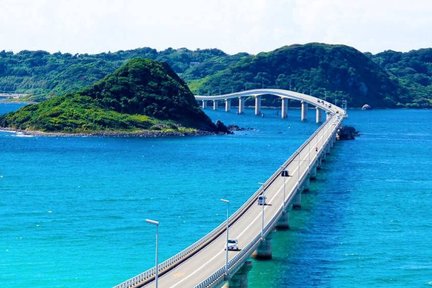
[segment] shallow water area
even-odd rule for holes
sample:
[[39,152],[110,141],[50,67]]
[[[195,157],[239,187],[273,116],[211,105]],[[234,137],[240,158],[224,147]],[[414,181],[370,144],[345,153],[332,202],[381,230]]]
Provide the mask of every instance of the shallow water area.
[[[225,219],[225,207],[220,198],[230,199],[233,212],[286,160],[318,126],[312,121],[301,123],[298,110],[290,110],[289,120],[279,120],[275,110],[265,110],[265,117],[255,117],[252,110],[247,110],[245,115],[206,110],[212,119],[253,129],[222,136],[149,138],[129,137],[21,137],[15,133],[0,132],[0,247],[0,282],[6,287],[110,287],[154,265],[154,227],[145,223],[146,217],[160,221],[160,260],[167,259],[204,235]],[[428,240],[432,236],[430,200],[432,184],[428,174],[432,163],[432,134],[425,123],[431,123],[432,115],[429,110],[352,110],[346,122],[355,126],[362,134],[356,140],[337,143],[309,193],[305,195],[302,210],[292,213],[291,230],[273,233],[273,261],[253,263],[254,267],[249,275],[250,287],[415,287],[430,284],[432,272],[432,254]],[[0,114],[17,109],[9,104],[0,104]]]

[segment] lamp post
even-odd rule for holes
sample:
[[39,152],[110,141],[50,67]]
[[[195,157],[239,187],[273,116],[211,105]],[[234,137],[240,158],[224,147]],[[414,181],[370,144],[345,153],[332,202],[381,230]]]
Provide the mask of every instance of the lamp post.
[[229,231],[229,205],[230,201],[225,199],[219,199],[223,202],[226,203],[227,208],[226,215],[226,246],[225,251],[226,249],[225,273],[227,277],[228,275],[228,249]]
[[148,219],[144,220],[148,223],[156,226],[156,237],[155,254],[155,265],[156,269],[155,278],[155,287],[158,288],[158,230],[159,222],[154,220]]
[[[261,235],[261,239],[264,239],[264,224],[265,220],[264,211],[264,206],[266,205],[266,201],[264,199],[264,201],[261,206],[262,206],[262,224]],[[261,185],[262,188],[265,183],[259,182],[257,183]],[[265,191],[263,191],[262,195],[265,196]]]
[[286,189],[286,177],[292,177],[289,174],[288,170],[285,170],[285,169],[281,171],[281,177],[285,178],[284,179],[283,196],[283,207],[285,210],[285,203],[286,191],[285,187]]

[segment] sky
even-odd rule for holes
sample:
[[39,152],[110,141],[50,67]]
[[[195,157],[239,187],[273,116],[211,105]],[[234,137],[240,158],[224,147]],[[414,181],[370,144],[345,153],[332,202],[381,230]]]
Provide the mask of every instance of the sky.
[[245,52],[255,54],[265,51],[271,51],[286,45],[314,42],[349,45],[363,52],[379,53],[386,50],[405,51],[432,47],[432,0],[0,0],[0,51],[43,50],[51,52],[86,53],[90,54],[147,47],[163,50],[170,47],[194,49],[218,48],[230,54]]

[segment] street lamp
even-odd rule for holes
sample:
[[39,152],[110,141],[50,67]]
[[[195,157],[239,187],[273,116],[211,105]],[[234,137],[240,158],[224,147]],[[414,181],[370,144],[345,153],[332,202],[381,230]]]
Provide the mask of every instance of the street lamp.
[[144,220],[148,223],[156,226],[156,238],[155,255],[155,268],[156,266],[155,282],[156,288],[158,288],[158,230],[159,222],[154,220],[148,219]]
[[228,250],[229,232],[229,205],[230,201],[225,199],[219,199],[223,202],[227,204],[226,207],[227,207],[226,216],[227,220],[226,218],[226,254],[225,269],[225,273],[227,277],[228,275]]
[[285,169],[281,171],[281,177],[283,177],[284,179],[283,197],[283,207],[285,210],[285,201],[286,193],[285,189],[286,184],[286,180],[285,178],[288,177],[292,177],[289,174],[288,170],[285,170]]
[[[266,204],[265,198],[264,198],[264,202],[261,204],[262,208],[262,224],[261,235],[261,239],[264,239],[264,224],[265,220],[264,211],[264,207]],[[265,183],[259,182],[257,183],[261,185],[262,188]],[[265,189],[262,194],[264,196],[266,195],[264,195],[265,193]]]

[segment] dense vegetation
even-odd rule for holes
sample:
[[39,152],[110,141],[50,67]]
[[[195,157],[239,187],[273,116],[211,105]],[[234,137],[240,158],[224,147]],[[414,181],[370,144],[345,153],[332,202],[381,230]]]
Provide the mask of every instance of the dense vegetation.
[[[84,54],[55,53],[51,54],[44,51],[23,51],[16,53],[0,51],[0,92],[7,92],[30,93],[34,95],[32,100],[41,100],[54,95],[61,95],[65,93],[74,92],[92,84],[109,74],[129,60],[135,58],[146,58],[168,63],[176,73],[182,74],[189,68],[212,59],[229,56],[217,49],[190,51],[186,49],[169,49],[159,52],[150,48],[142,48],[133,50],[103,53],[94,55]],[[215,69],[220,69],[230,64],[220,60],[222,66],[215,64]],[[192,75],[197,73],[191,71]]]
[[393,79],[380,67],[369,58],[353,48],[340,45],[309,44],[284,47],[268,53],[261,53],[256,56],[243,59],[236,64],[209,77],[201,83],[200,89],[207,90],[213,90],[217,87],[224,93],[246,89],[266,87],[290,89],[306,93],[340,103],[341,100],[347,100],[349,105],[359,107],[366,103],[376,107],[394,107],[398,104],[403,103],[403,90],[399,83]]
[[137,133],[144,130],[149,131],[176,132],[192,132],[198,130],[214,132],[216,127],[197,105],[193,95],[184,82],[172,70],[167,64],[145,59],[133,59],[94,85],[79,92],[49,99],[40,103],[27,106],[16,112],[0,116],[0,126],[23,130],[33,130],[49,132],[86,133],[117,131]]
[[386,51],[375,55],[369,54],[368,55],[372,60],[378,64],[390,74],[392,79],[397,80],[405,90],[405,101],[407,107],[432,107],[432,49],[420,49],[404,53],[392,51]]
[[130,59],[138,57],[152,59],[168,63],[179,76],[186,81],[193,92],[199,94],[216,94],[255,88],[270,87],[290,89],[311,94],[332,101],[347,100],[349,106],[360,106],[367,103],[375,107],[432,107],[432,49],[423,49],[405,53],[388,51],[373,55],[369,53],[364,54],[348,46],[311,43],[312,44],[287,46],[268,53],[261,53],[255,56],[244,53],[229,55],[217,49],[210,49],[191,51],[187,49],[168,49],[161,51],[149,48],[103,53],[94,55],[82,54],[75,55],[58,53],[51,54],[43,51],[0,52],[0,91],[31,93],[36,100],[77,91],[91,84],[112,72]]

